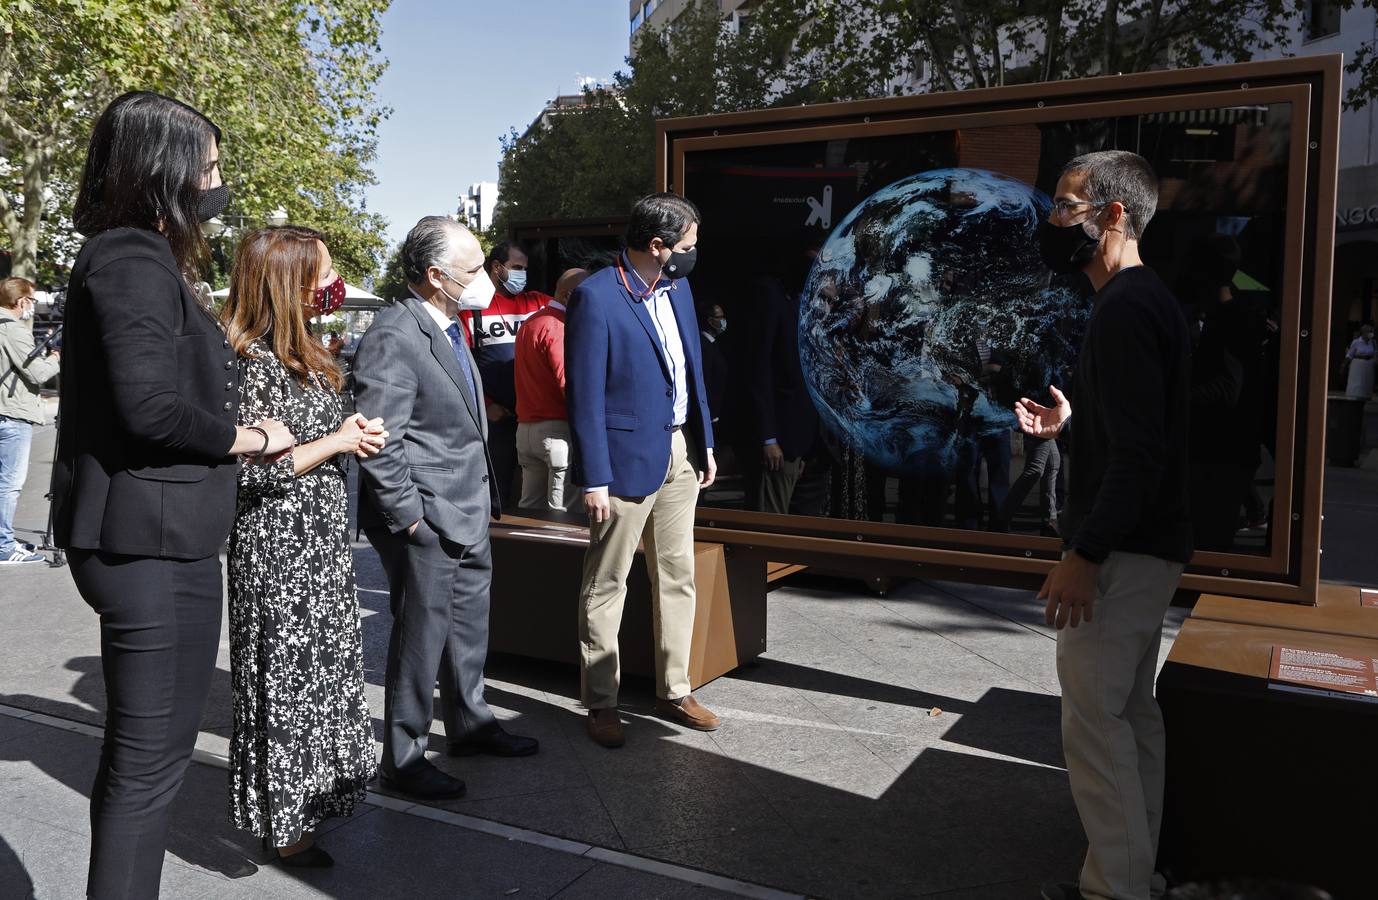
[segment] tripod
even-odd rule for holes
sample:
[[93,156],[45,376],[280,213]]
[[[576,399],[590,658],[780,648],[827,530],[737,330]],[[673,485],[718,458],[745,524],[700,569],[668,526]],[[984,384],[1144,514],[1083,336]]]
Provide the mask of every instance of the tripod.
[[[55,496],[50,479],[49,489],[45,496],[49,503],[46,525],[42,542],[39,549],[52,554],[48,562],[49,566],[55,568],[66,566],[65,551],[54,544],[54,515],[53,500]],[[54,421],[55,436],[52,457],[52,469],[56,469],[58,448],[57,435],[60,431],[59,422],[59,417],[55,416]]]

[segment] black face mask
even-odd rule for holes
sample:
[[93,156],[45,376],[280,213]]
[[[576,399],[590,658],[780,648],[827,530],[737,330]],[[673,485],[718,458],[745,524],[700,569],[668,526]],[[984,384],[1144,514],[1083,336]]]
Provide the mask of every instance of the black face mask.
[[1044,265],[1056,274],[1068,274],[1083,271],[1093,258],[1100,239],[1090,237],[1081,223],[1065,226],[1057,226],[1044,219],[1038,225],[1038,237],[1040,253]]
[[697,247],[685,252],[672,251],[670,259],[662,265],[662,270],[667,277],[673,280],[687,277],[692,271],[697,261]]
[[228,185],[222,184],[202,192],[198,204],[198,217],[200,222],[205,222],[220,215],[227,208],[229,197]]

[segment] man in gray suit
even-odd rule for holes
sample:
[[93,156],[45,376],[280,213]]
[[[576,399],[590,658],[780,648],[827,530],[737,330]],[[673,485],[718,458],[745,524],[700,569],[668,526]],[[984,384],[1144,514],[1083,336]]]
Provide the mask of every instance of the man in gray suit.
[[360,523],[380,557],[389,581],[393,621],[386,675],[384,750],[379,769],[384,785],[428,800],[462,796],[465,783],[440,771],[424,758],[433,716],[433,688],[439,679],[443,720],[451,755],[527,756],[538,751],[536,740],[505,733],[483,698],[483,669],[487,655],[491,570],[489,519],[500,507],[486,442],[487,426],[476,365],[455,317],[461,308],[485,307],[495,291],[483,268],[484,254],[471,232],[443,216],[424,217],[405,238],[400,257],[410,293],[379,313],[360,343],[354,362],[357,410],[387,420],[393,438],[385,450],[362,463]]

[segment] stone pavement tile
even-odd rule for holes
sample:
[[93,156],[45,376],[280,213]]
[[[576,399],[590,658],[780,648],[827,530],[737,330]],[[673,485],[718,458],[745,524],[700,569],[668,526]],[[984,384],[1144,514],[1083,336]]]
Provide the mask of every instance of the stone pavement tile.
[[599,863],[554,896],[559,900],[608,900],[612,898],[635,898],[639,900],[728,900],[739,895],[652,874]]
[[794,643],[811,643],[827,637],[829,633],[792,607],[789,602],[791,598],[779,596],[781,592],[777,590],[768,595],[767,606],[767,649],[775,649]]
[[88,826],[89,794],[97,767],[100,745],[97,739],[47,726],[41,726],[39,731],[27,730],[0,744],[0,809],[23,814],[26,818],[69,832],[84,832]]
[[32,737],[43,734],[48,730],[48,726],[7,715],[0,714],[0,744],[10,740],[22,737]]
[[590,784],[588,776],[570,746],[570,742],[559,719],[570,714],[561,712],[522,716],[503,721],[503,726],[513,733],[536,738],[542,746],[536,755],[519,758],[501,758],[484,755],[465,757],[450,757],[444,754],[445,738],[432,739],[430,747],[437,752],[430,758],[441,769],[464,780],[467,786],[466,800],[480,800],[586,787]]
[[1050,636],[1056,632],[1043,621],[1045,603],[1036,599],[1036,591],[959,582],[926,582],[924,592],[911,595],[908,590],[898,590],[889,599],[894,602],[908,602],[915,598],[921,603],[931,602],[934,594],[946,595],[977,610],[1026,626]]
[[795,709],[803,717],[736,711],[735,717],[726,719],[719,730],[711,734],[713,742],[727,755],[742,762],[785,769],[816,758],[868,755],[856,737],[810,708],[801,706]]
[[382,809],[332,831],[328,845],[338,864],[330,870],[288,870],[276,865],[263,867],[252,880],[254,888],[273,896],[278,886],[290,879],[335,898],[430,897],[434,896],[548,898],[556,895],[595,864],[581,857],[479,833]]
[[614,751],[599,747],[585,737],[575,745],[597,792],[625,845],[630,849],[653,843],[668,843],[697,836],[755,830],[776,820],[767,802],[742,773],[740,764],[722,753],[708,735],[696,732],[680,733],[670,724],[642,717],[629,717],[627,745]]
[[591,844],[621,850],[624,845],[613,821],[597,792],[591,785],[543,792],[483,799],[467,799],[433,805],[460,813],[479,817]]
[[78,900],[84,896],[88,856],[88,843],[85,837],[25,816],[12,804],[0,800],[0,897],[26,899],[39,896],[45,900]]
[[749,840],[734,834],[689,839],[678,843],[644,847],[636,850],[639,855],[804,894],[811,897],[849,897],[854,895],[836,889],[841,885],[852,886],[839,849],[816,836],[802,836],[784,828],[773,828],[752,833]]
[[960,716],[952,717],[945,713],[932,721],[947,724],[940,735],[943,741],[967,746],[979,750],[1060,768],[1064,763],[1061,746],[1060,723],[1060,697],[1028,690],[991,687],[976,704]]
[[921,895],[924,900],[1035,900],[1039,897],[1042,883],[1037,881],[1019,880],[987,884]]

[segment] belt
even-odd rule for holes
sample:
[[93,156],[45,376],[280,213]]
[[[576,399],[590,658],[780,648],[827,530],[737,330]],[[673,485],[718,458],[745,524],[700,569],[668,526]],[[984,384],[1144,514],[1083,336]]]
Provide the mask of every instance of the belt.
[[679,425],[675,425],[670,428],[671,433],[681,432],[683,426]]

